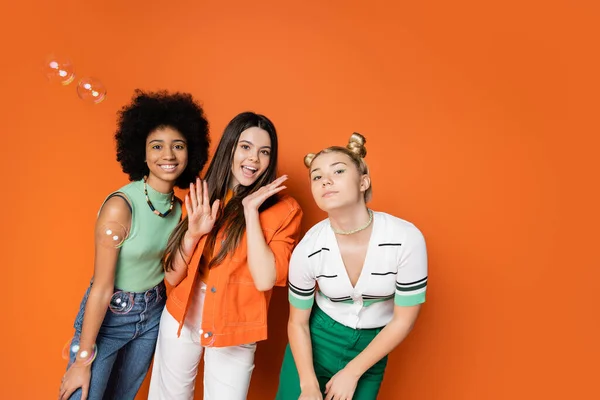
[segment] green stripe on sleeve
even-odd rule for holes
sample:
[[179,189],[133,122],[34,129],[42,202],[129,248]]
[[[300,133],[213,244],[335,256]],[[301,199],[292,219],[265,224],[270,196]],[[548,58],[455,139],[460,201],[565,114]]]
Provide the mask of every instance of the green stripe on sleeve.
[[399,296],[397,292],[394,299],[395,306],[403,306],[405,307],[417,305],[425,302],[426,296],[426,292],[425,291],[416,294],[408,295],[400,295]]
[[290,304],[294,307],[298,309],[304,310],[308,310],[312,308],[314,303],[314,297],[312,296],[308,298],[302,299],[299,298],[295,296],[290,292],[289,291],[288,298]]

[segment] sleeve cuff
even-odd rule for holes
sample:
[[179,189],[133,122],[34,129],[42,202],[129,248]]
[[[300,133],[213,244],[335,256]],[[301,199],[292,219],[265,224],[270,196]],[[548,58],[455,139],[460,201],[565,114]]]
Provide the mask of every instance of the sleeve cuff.
[[395,294],[394,303],[396,306],[400,306],[407,307],[416,305],[424,303],[426,299],[426,293],[424,290],[420,293],[408,295],[400,295],[397,293]]
[[288,296],[289,303],[294,307],[298,309],[305,310],[311,309],[313,307],[314,301],[314,294],[311,296],[303,298],[301,298],[297,297],[290,289]]

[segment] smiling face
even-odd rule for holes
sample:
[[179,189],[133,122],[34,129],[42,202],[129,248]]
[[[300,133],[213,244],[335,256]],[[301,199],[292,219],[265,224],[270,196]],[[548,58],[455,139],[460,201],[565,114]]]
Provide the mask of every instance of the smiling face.
[[176,180],[186,168],[188,160],[188,153],[186,140],[182,134],[176,130],[168,126],[166,127],[160,127],[151,132],[146,139],[146,163],[149,169],[148,182],[155,190],[162,191],[170,191],[173,187]]
[[231,183],[231,189],[239,184],[243,186],[251,186],[267,169],[271,160],[271,140],[269,134],[264,130],[258,127],[251,127],[242,132],[235,147],[231,169],[232,174]]
[[315,201],[318,207],[327,212],[340,208],[348,206],[354,206],[365,202],[365,193],[370,185],[370,177],[366,174],[360,174],[355,164],[349,156],[340,152],[333,151],[318,155],[312,162],[310,168],[311,190]]

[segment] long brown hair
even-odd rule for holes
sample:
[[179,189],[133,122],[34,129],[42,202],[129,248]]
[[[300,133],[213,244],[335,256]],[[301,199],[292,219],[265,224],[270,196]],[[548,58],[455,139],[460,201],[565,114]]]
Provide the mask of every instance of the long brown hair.
[[[214,226],[207,239],[205,246],[213,247],[218,232],[223,229],[227,232],[225,236],[224,242],[219,251],[210,261],[209,268],[222,262],[228,254],[234,251],[239,244],[245,231],[245,219],[243,210],[242,201],[246,196],[275,180],[277,171],[278,147],[277,133],[274,125],[268,118],[263,115],[250,112],[243,112],[234,117],[226,127],[204,178],[207,182],[209,192],[210,204],[219,199],[223,205],[231,180],[231,172],[234,154],[241,133],[247,129],[257,127],[266,131],[269,135],[271,142],[270,162],[263,174],[250,186],[237,185],[232,197],[219,212]],[[166,271],[172,270],[176,250],[182,253],[183,238],[188,228],[188,220],[187,215],[176,227],[169,238],[163,258],[163,265]],[[277,202],[278,196],[272,196],[260,206],[259,212],[268,208]]]

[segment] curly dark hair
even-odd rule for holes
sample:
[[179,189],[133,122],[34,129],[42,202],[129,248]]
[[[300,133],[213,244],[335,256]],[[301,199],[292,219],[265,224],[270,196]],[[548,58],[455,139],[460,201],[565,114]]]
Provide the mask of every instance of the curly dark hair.
[[205,117],[203,108],[195,102],[191,94],[178,92],[170,94],[166,91],[148,92],[136,89],[131,103],[123,107],[118,113],[118,127],[115,137],[117,146],[117,160],[121,164],[123,172],[129,175],[130,180],[140,180],[150,172],[145,162],[146,140],[149,134],[158,128],[167,126],[177,130],[184,136],[187,142],[188,156],[188,163],[186,168],[174,184],[181,188],[187,188],[192,181],[197,177],[207,161],[210,141],[209,134],[209,124]]

